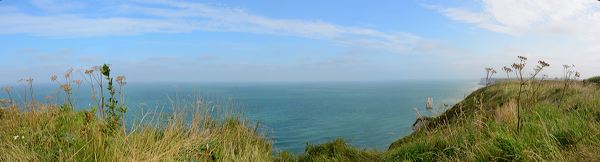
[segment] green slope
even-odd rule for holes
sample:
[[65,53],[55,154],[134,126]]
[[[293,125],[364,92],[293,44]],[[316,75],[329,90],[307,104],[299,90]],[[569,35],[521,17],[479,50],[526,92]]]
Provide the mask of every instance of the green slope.
[[485,161],[494,160],[521,160],[530,161],[547,160],[570,161],[584,161],[600,159],[600,86],[578,82],[571,82],[565,89],[564,82],[552,81],[530,83],[524,86],[521,99],[521,109],[522,127],[520,132],[517,128],[517,102],[519,83],[501,83],[477,90],[451,109],[437,117],[431,119],[426,128],[416,132],[391,144],[389,150],[383,154],[383,159],[387,161],[414,160],[419,161],[440,161],[455,160],[466,161],[481,160]]

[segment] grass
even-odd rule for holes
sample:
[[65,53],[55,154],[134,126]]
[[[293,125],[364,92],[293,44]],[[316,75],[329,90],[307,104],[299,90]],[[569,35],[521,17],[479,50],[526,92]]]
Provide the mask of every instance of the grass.
[[[567,92],[562,106],[559,110],[555,105],[563,90],[562,82],[556,81],[543,81],[536,95],[524,98],[522,110],[522,129],[519,133],[515,120],[516,110],[515,98],[520,85],[515,82],[500,83],[477,90],[463,101],[442,115],[433,119],[427,129],[423,129],[393,143],[388,151],[383,154],[383,161],[393,161],[409,160],[416,161],[502,161],[520,160],[525,161],[587,161],[600,159],[600,124],[599,120],[600,108],[600,87],[580,82],[573,82]],[[476,103],[478,96],[485,96],[483,103]]]
[[[120,76],[116,78],[118,89],[114,86],[109,67],[105,65],[86,70],[84,77],[88,74],[92,89],[92,97],[97,103],[88,108],[77,109],[73,108],[72,93],[72,84],[80,85],[80,80],[72,80],[72,68],[64,74],[63,82],[58,81],[58,77],[54,75],[50,77],[52,81],[58,83],[65,93],[66,98],[63,104],[53,103],[40,104],[33,99],[32,79],[24,80],[27,84],[25,93],[21,99],[22,103],[16,103],[11,96],[12,88],[8,87],[2,88],[10,97],[0,103],[0,151],[0,161],[272,161],[272,142],[256,131],[257,125],[252,124],[232,111],[232,103],[208,102],[201,97],[187,103],[176,102],[172,104],[173,114],[167,114],[156,112],[142,114],[140,119],[132,120],[134,124],[125,125],[124,114],[127,109],[124,104],[124,77]],[[106,91],[103,90],[103,75],[106,80]],[[106,102],[104,92],[109,94]],[[96,96],[101,96],[98,101]]]
[[[162,118],[155,116],[151,122],[145,122],[141,121],[133,125],[131,130],[126,133],[109,131],[108,122],[85,111],[78,112],[60,108],[54,105],[36,105],[37,112],[19,112],[15,106],[0,108],[0,138],[0,161],[158,161],[266,161],[270,161],[271,157],[272,144],[259,133],[255,131],[247,121],[228,115],[223,116],[222,121],[208,111],[208,107],[215,106],[200,102],[197,107],[187,107],[194,112],[173,114],[167,118]],[[194,116],[187,118],[183,116]]]

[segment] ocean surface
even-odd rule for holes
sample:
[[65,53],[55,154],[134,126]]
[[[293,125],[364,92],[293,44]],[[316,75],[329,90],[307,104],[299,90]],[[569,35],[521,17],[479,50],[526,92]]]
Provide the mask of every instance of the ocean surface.
[[[126,99],[129,109],[126,119],[139,119],[142,109],[149,110],[159,108],[165,112],[170,112],[170,105],[179,99],[192,98],[196,96],[205,96],[208,100],[236,102],[237,109],[253,122],[259,124],[263,132],[274,141],[275,150],[285,150],[297,153],[302,153],[307,143],[317,144],[341,137],[357,147],[384,150],[394,141],[412,132],[411,125],[416,120],[416,111],[426,115],[431,113],[424,108],[427,97],[433,97],[434,103],[434,111],[443,111],[443,104],[453,105],[480,86],[477,80],[429,80],[425,81],[354,82],[297,82],[275,83],[129,83],[126,88]],[[34,90],[38,101],[47,100],[61,103],[62,99],[54,97],[46,99],[45,96],[63,95],[56,84],[34,85]],[[87,107],[92,103],[88,87],[75,88],[75,103],[80,107]],[[23,93],[23,84],[12,87],[16,92]],[[7,98],[6,94],[2,92],[0,98]]]

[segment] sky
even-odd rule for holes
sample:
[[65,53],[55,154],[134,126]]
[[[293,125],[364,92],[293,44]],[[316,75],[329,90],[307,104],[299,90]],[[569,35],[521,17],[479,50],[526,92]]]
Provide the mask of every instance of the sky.
[[573,65],[585,77],[600,75],[600,2],[593,0],[384,0],[373,1],[341,0],[317,1],[265,0],[257,1],[235,0],[195,1],[171,0],[99,0],[79,1],[57,0],[0,0],[0,83],[13,83],[22,78],[33,77],[35,82],[49,82],[52,74],[60,74],[70,68],[80,71],[95,65],[110,64],[114,73],[126,76],[129,82],[209,82],[350,81],[424,80],[429,79],[476,79],[485,76],[484,67],[492,67],[498,70],[517,61],[517,56],[529,57],[528,69],[532,69],[538,60],[544,60],[552,65],[543,73],[552,77],[561,76],[563,64]]

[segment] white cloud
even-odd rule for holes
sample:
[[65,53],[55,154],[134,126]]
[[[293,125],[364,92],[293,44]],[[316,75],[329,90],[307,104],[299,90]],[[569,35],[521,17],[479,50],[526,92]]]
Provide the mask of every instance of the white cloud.
[[74,12],[64,11],[85,5],[81,4],[57,3],[51,0],[35,0],[31,3],[43,10],[49,10],[56,11],[40,15],[17,9],[0,9],[0,25],[4,27],[0,34],[23,34],[39,36],[62,37],[81,37],[127,35],[135,35],[147,33],[182,33],[196,31],[231,32],[243,32],[300,37],[332,41],[346,46],[376,49],[396,53],[405,53],[420,50],[424,47],[434,47],[432,42],[409,33],[394,33],[384,32],[369,28],[343,26],[320,21],[272,18],[253,14],[238,8],[210,5],[202,3],[160,0],[144,1],[133,1],[106,7],[111,14],[99,16],[92,11],[80,12]]
[[191,31],[196,28],[193,23],[169,20],[140,19],[123,17],[101,18],[88,18],[76,15],[61,15],[39,16],[21,13],[4,13],[0,15],[0,26],[4,26],[0,34],[26,34],[38,36],[67,37],[81,37],[96,36],[119,35],[133,35],[152,32],[170,33],[185,32]]
[[560,68],[560,64],[576,64],[580,70],[587,74],[593,75],[599,73],[597,61],[600,61],[600,48],[595,47],[600,43],[600,3],[596,0],[477,0],[479,5],[477,9],[456,7],[426,6],[431,9],[436,10],[451,19],[473,25],[479,28],[498,33],[508,34],[512,38],[509,42],[497,45],[496,49],[486,49],[488,54],[496,56],[503,56],[494,52],[508,47],[516,47],[518,51],[522,51],[522,53],[508,53],[503,55],[519,55],[524,53],[554,62],[555,68]]
[[79,9],[84,7],[85,6],[81,3],[64,0],[31,0],[31,4],[36,7],[46,11],[53,11],[51,12],[57,11],[61,11],[75,9]]
[[575,36],[584,39],[594,39],[600,32],[600,2],[593,0],[481,0],[481,7],[480,11],[475,11],[463,8],[454,8],[432,7],[451,19],[475,25],[481,28],[496,32],[506,33],[512,35],[543,34],[564,35]]

